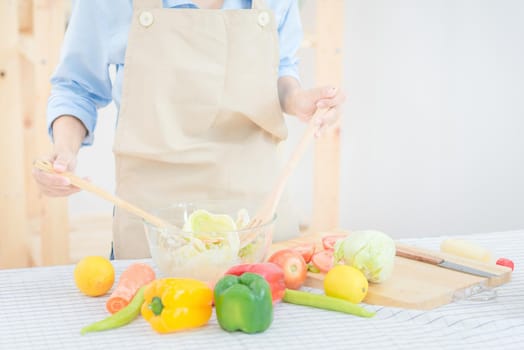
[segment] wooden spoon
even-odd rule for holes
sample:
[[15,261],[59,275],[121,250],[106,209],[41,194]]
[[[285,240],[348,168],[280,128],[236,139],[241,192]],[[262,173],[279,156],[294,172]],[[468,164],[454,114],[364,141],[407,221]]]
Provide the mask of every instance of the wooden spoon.
[[[104,190],[88,181],[85,180],[77,176],[70,172],[59,173],[54,170],[52,165],[49,161],[41,160],[36,160],[33,164],[34,167],[45,172],[58,175],[63,176],[69,179],[72,185],[92,193],[110,202],[117,206],[134,214],[140,217],[146,221],[160,228],[176,228],[175,226],[156,216],[147,212],[140,208]],[[208,237],[200,239],[206,243],[217,243],[223,239],[219,237],[214,238]],[[185,235],[191,240],[197,239],[190,235]]]
[[[317,109],[317,110],[309,122],[307,128],[288,161],[285,165],[271,192],[267,196],[261,207],[243,230],[256,227],[271,220],[275,213],[278,204],[283,193],[288,180],[293,171],[305,152],[310,143],[314,137],[316,131],[318,131],[319,127],[316,123],[316,120],[328,112],[331,109]],[[246,246],[257,237],[258,232],[254,232],[241,237],[240,249]]]

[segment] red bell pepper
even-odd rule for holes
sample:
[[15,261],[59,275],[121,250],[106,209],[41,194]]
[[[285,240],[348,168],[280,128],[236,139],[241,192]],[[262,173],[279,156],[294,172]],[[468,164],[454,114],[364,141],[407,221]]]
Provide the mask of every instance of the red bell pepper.
[[271,291],[273,304],[274,303],[281,301],[284,295],[286,287],[284,281],[284,273],[283,269],[279,266],[273,263],[257,263],[255,264],[243,264],[234,266],[229,269],[225,274],[234,275],[239,276],[246,272],[255,273],[262,276],[269,284]]

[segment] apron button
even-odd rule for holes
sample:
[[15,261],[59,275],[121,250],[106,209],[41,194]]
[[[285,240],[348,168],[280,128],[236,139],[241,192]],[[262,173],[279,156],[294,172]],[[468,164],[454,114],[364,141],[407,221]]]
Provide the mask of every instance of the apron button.
[[147,28],[153,24],[154,18],[151,12],[145,11],[143,12],[141,12],[139,16],[139,22],[142,26]]
[[258,24],[263,27],[267,25],[269,23],[270,19],[270,17],[268,13],[266,12],[261,12],[258,16]]

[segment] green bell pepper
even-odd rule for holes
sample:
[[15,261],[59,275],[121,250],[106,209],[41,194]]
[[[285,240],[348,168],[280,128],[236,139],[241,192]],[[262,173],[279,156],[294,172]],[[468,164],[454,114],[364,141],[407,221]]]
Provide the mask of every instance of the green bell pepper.
[[222,329],[230,332],[239,330],[246,333],[256,333],[265,331],[271,325],[273,318],[273,308],[271,291],[268,283],[263,277],[257,274],[247,272],[239,276],[227,275],[220,279],[215,286],[214,291],[214,295],[216,314],[218,322]]

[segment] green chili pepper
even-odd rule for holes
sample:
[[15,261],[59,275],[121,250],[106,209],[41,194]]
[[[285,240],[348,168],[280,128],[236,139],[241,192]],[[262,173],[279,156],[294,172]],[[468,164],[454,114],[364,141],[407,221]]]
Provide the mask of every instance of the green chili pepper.
[[357,304],[352,303],[343,299],[336,298],[323,295],[316,294],[294,290],[286,289],[283,300],[285,302],[301,305],[314,307],[328,310],[341,312],[351,314],[362,317],[371,317],[375,315],[375,313],[367,310]]
[[114,314],[100,321],[91,324],[82,328],[81,331],[82,335],[89,332],[94,332],[101,331],[118,328],[128,324],[136,318],[140,312],[142,304],[144,303],[144,291],[146,286],[142,286],[137,292],[130,303],[125,307]]

